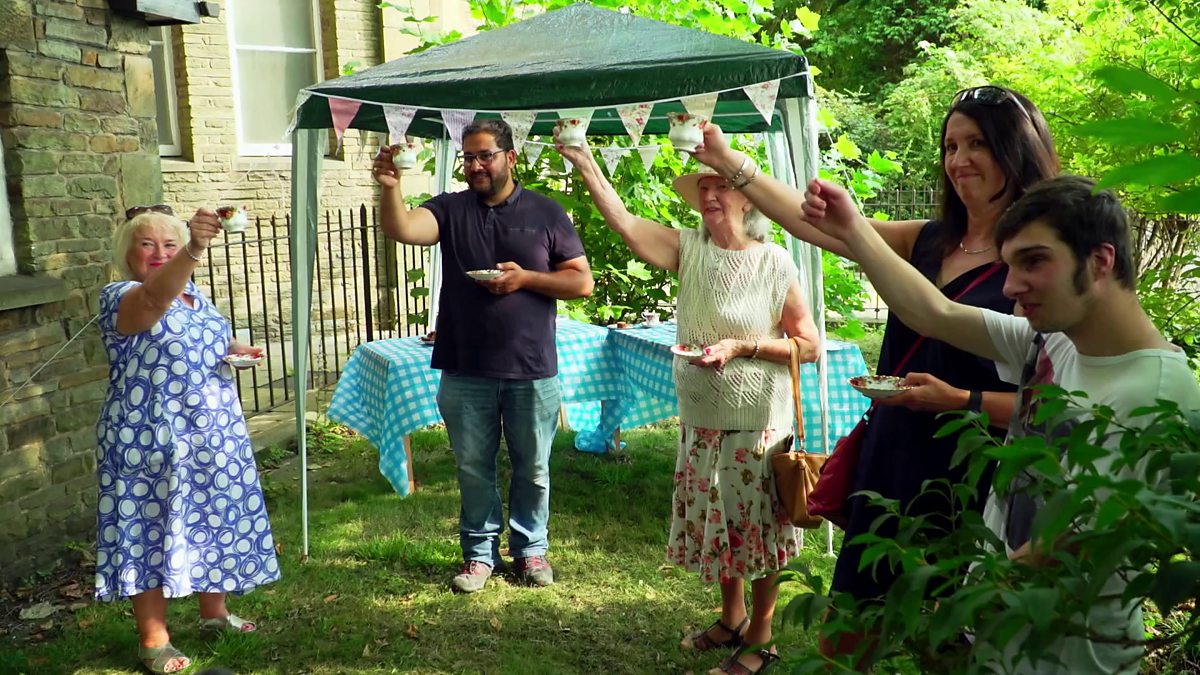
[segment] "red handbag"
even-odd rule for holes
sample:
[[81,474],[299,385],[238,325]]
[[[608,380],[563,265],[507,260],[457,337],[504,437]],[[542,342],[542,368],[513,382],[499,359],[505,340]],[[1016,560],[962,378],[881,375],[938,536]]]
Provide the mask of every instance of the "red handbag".
[[[835,444],[834,452],[823,465],[816,485],[809,493],[807,503],[809,516],[821,516],[843,530],[847,529],[849,518],[847,507],[866,431],[876,405],[872,404],[855,427]],[[997,262],[954,297],[954,301],[958,300],[1001,268],[1004,264]],[[895,369],[897,375],[904,372],[904,367],[925,338],[921,335],[912,345]]]

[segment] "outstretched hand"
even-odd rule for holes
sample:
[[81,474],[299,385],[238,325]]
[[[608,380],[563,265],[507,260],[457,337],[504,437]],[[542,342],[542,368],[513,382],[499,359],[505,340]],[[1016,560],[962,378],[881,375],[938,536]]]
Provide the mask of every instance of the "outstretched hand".
[[525,285],[526,271],[518,264],[511,261],[496,264],[496,269],[502,270],[503,274],[492,280],[479,282],[490,292],[496,295],[506,295],[519,290]]
[[928,373],[910,372],[905,377],[902,383],[913,388],[895,396],[878,400],[879,405],[904,407],[914,411],[933,412],[942,412],[961,409],[964,392],[959,389]]
[[803,219],[827,235],[843,240],[857,225],[866,222],[850,195],[845,188],[824,179],[813,179],[808,185],[801,208]]
[[703,126],[703,139],[700,145],[695,148],[693,157],[698,161],[720,172],[730,161],[735,152],[730,146],[721,129],[718,125],[710,120]]
[[393,188],[399,184],[400,172],[396,167],[393,161],[393,156],[400,151],[400,145],[382,145],[374,158],[372,168],[372,176],[376,183],[385,188]]
[[554,135],[555,144],[554,146],[557,151],[575,167],[581,167],[589,160],[591,151],[586,142],[580,146],[567,146],[562,144],[558,138],[558,129],[556,129]]

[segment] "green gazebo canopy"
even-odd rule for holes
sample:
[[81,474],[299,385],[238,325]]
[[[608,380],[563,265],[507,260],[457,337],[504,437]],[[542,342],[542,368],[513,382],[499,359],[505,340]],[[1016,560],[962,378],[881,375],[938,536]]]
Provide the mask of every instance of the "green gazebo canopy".
[[595,108],[589,135],[622,135],[627,133],[613,106],[655,102],[645,134],[667,133],[666,113],[685,111],[678,98],[721,91],[713,119],[730,132],[754,132],[780,128],[778,114],[769,125],[739,87],[780,79],[779,99],[812,96],[807,62],[804,56],[585,4],[571,6],[306,88],[311,95],[297,111],[297,128],[331,128],[332,122],[326,97],[340,97],[364,102],[349,127],[382,132],[388,131],[382,105],[401,105],[418,109],[408,133],[429,138],[443,137],[442,109],[475,110],[479,117],[497,116],[501,111],[541,110],[531,134],[549,134],[560,109]]

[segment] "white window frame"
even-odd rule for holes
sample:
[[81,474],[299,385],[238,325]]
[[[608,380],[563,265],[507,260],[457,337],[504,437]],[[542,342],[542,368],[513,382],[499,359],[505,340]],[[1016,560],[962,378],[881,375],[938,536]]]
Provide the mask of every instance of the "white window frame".
[[[0,276],[9,276],[17,274],[17,265],[15,245],[13,234],[13,227],[7,194],[7,190],[0,190]],[[3,146],[0,142],[0,185],[5,185],[5,173],[3,151]]]
[[319,0],[300,0],[309,3],[313,18],[313,49],[238,44],[235,35],[235,7],[239,1],[255,1],[253,0],[232,0],[225,4],[227,29],[230,52],[231,79],[233,86],[234,113],[238,150],[240,156],[290,156],[292,149],[290,139],[281,139],[275,144],[249,143],[245,141],[242,114],[242,104],[240,91],[238,49],[252,49],[266,52],[289,53],[302,53],[313,52],[315,71],[319,83],[324,77]]
[[155,91],[156,97],[166,96],[167,105],[169,112],[167,122],[173,144],[159,144],[159,154],[163,157],[178,157],[182,155],[182,140],[180,130],[178,106],[178,93],[174,70],[175,66],[174,49],[170,26],[152,27],[150,41],[151,47],[157,43],[163,56],[164,79],[166,92]]

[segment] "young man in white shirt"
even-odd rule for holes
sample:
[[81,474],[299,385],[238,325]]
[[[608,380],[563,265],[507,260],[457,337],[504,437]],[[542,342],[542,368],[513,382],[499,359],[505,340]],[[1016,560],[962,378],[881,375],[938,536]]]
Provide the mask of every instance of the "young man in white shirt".
[[[1008,268],[1004,292],[1017,302],[1019,316],[1010,316],[955,303],[893,252],[856,209],[848,194],[840,187],[821,180],[811,182],[802,208],[808,222],[845,242],[891,310],[917,332],[995,361],[1002,377],[1020,385],[1023,404],[1010,427],[1010,437],[1032,432],[1031,386],[1048,383],[1087,394],[1085,406],[1110,406],[1118,422],[1136,427],[1151,422],[1151,416],[1132,416],[1133,411],[1161,400],[1175,401],[1183,411],[1200,410],[1200,389],[1183,353],[1164,339],[1138,303],[1127,216],[1116,198],[1108,191],[1095,192],[1092,181],[1069,175],[1044,181],[1011,205],[996,226],[995,241]],[[1013,672],[1137,673],[1142,629],[1140,607],[1112,602],[1097,602],[1084,618],[1090,630],[1110,640],[1063,639],[1048,654],[1061,663],[1021,660],[1014,646],[1002,659]],[[1005,544],[1011,558],[1029,554],[1029,532],[1039,504],[1016,489],[990,496],[984,519]],[[1114,577],[1104,590],[1120,594],[1125,583]],[[1112,463],[1115,453],[1096,462],[1103,468]],[[1115,434],[1103,441],[1112,448],[1120,441]]]

